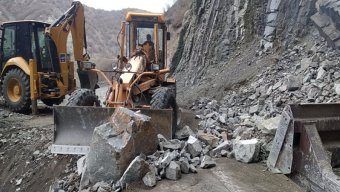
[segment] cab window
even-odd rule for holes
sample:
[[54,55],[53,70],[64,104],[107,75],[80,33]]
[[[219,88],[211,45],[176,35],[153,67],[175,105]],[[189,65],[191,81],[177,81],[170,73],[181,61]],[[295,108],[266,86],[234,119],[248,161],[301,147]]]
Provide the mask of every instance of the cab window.
[[16,26],[9,26],[4,29],[3,50],[3,56],[6,61],[8,59],[15,56],[16,54],[16,42],[15,38]]
[[39,47],[39,52],[40,58],[42,69],[51,69],[52,67],[51,63],[50,62],[50,57],[49,53],[47,49],[45,35],[45,28],[37,28],[38,43]]

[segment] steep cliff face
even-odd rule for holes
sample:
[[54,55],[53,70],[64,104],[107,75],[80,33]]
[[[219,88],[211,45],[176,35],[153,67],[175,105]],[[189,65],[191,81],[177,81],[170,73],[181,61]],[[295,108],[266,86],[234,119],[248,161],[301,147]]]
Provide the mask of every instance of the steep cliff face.
[[178,96],[181,104],[186,105],[198,97],[207,96],[221,98],[227,90],[236,84],[244,83],[269,66],[275,65],[280,58],[281,52],[295,45],[304,41],[304,37],[310,33],[310,29],[315,27],[309,18],[322,10],[326,10],[325,6],[320,8],[321,4],[323,5],[327,4],[329,9],[335,5],[328,5],[330,1],[338,1],[334,0],[292,0],[288,1],[280,0],[233,0],[229,1],[217,0],[193,0],[190,9],[185,13],[178,41],[178,45],[171,61],[171,70],[177,79],[178,85]]

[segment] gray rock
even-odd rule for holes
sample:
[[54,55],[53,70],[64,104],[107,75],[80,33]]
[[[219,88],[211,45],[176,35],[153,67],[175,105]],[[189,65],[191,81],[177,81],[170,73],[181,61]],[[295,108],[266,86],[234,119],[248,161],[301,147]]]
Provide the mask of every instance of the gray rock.
[[281,120],[281,116],[278,116],[268,119],[265,120],[261,118],[257,118],[255,121],[257,126],[261,131],[262,133],[267,134],[275,135],[277,129],[280,121]]
[[317,75],[316,80],[321,80],[321,81],[325,78],[326,74],[326,72],[323,67],[319,67]]
[[239,161],[246,163],[256,162],[258,159],[259,154],[260,150],[260,144],[258,140],[256,139],[252,139],[250,140],[240,140],[235,142],[233,146],[234,151],[236,160]]
[[211,155],[214,156],[219,155],[217,154],[221,154],[222,150],[229,151],[231,151],[233,146],[231,142],[229,141],[224,141],[224,142],[220,144],[215,148],[211,151]]
[[204,156],[201,163],[200,167],[204,169],[211,168],[216,166],[216,162],[209,156]]
[[319,89],[316,87],[312,87],[314,88],[309,89],[308,93],[307,97],[308,96],[307,100],[310,102],[314,102],[317,97],[318,97],[319,93]]
[[287,90],[289,91],[293,91],[297,90],[301,87],[302,83],[302,81],[300,77],[299,76],[295,76],[291,75],[287,77],[287,84],[286,82]]
[[280,80],[279,82],[275,83],[272,89],[275,90],[279,88],[282,84],[282,82]]
[[79,160],[78,158],[77,165],[77,171],[78,175],[80,175],[85,171],[86,167],[86,156],[81,157]]
[[194,165],[190,164],[189,167],[189,171],[192,173],[197,173],[197,170]]
[[178,151],[176,151],[168,152],[170,151],[166,152],[163,158],[160,163],[160,165],[164,168],[165,168],[169,165],[171,161],[175,160],[179,155]]
[[340,95],[340,83],[335,83],[334,86],[335,93],[338,95]]
[[206,144],[207,145],[211,145],[209,146],[216,147],[218,145],[219,139],[219,138],[214,135],[206,133],[199,132],[197,135],[199,140],[200,140]]
[[336,66],[336,62],[328,61],[330,60],[326,60],[320,63],[321,67],[327,71],[335,67]]
[[183,158],[180,158],[179,162],[182,173],[188,174],[189,172],[189,162],[187,158],[181,157]]
[[312,77],[312,74],[311,73],[307,73],[309,74],[306,74],[303,80],[303,83],[311,82],[310,81]]
[[189,126],[184,126],[184,127],[176,132],[176,138],[179,139],[185,139],[189,137],[190,136],[195,136],[195,134]]
[[151,172],[146,173],[146,174],[142,179],[144,184],[149,187],[152,187],[156,186],[156,182],[157,184],[155,173],[154,173],[150,171]]
[[227,157],[228,155],[228,151],[224,150],[221,151],[221,156],[223,157]]
[[165,150],[166,149],[177,150],[181,148],[182,144],[180,143],[182,142],[177,139],[172,139],[174,140],[170,140],[162,143],[162,144]]
[[227,115],[225,113],[221,113],[223,114],[219,115],[219,123],[220,121],[223,125],[224,124],[226,123]]
[[168,167],[166,169],[166,178],[172,180],[177,180],[181,178],[181,171],[180,167],[176,162],[172,161]]
[[125,188],[126,184],[128,184],[132,182],[140,180],[146,173],[150,171],[149,166],[149,164],[143,159],[139,156],[137,156],[131,163],[122,176],[119,181],[122,187]]
[[303,58],[301,61],[301,70],[304,71],[310,67],[312,63],[312,60],[309,58]]
[[249,110],[249,114],[253,115],[254,114],[258,114],[260,110],[260,105],[258,104],[255,105],[250,107]]
[[334,71],[334,79],[336,80],[340,79],[340,72],[336,71],[335,73]]
[[199,157],[196,157],[190,160],[191,164],[193,164],[195,167],[201,163],[199,162],[201,162]]
[[187,148],[189,153],[190,153],[192,157],[196,157],[196,156],[200,155],[200,154],[202,151],[202,147],[199,140],[194,137],[190,136],[189,137],[189,138],[187,142]]
[[86,163],[86,169],[82,176],[81,181],[80,189],[88,185],[101,181],[109,182],[113,180],[115,182],[119,180],[134,158],[141,153],[148,155],[153,154],[157,149],[158,141],[156,131],[150,122],[150,117],[134,112],[125,108],[119,108],[115,110],[111,120],[116,123],[108,123],[95,128],[93,133],[92,140],[90,147],[90,151],[87,156]]
[[97,182],[92,188],[93,191],[96,191],[107,192],[111,191],[112,188],[111,188],[110,184],[109,184],[105,182],[101,181],[102,182]]

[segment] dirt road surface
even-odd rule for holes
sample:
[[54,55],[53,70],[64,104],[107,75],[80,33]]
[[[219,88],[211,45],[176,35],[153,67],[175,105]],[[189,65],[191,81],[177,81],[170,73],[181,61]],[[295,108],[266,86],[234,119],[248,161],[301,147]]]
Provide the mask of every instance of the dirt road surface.
[[226,158],[221,158],[217,160],[217,166],[211,169],[205,170],[198,170],[197,174],[182,175],[181,179],[177,181],[161,180],[163,181],[158,182],[156,188],[151,189],[144,187],[142,183],[135,184],[129,187],[127,191],[150,191],[154,192],[158,191],[162,191],[183,192],[181,191],[194,192],[198,191],[205,192],[218,192],[222,191],[229,192],[274,192],[272,191],[281,192],[302,192],[303,190],[284,175],[278,175],[268,172],[262,164],[245,164]]

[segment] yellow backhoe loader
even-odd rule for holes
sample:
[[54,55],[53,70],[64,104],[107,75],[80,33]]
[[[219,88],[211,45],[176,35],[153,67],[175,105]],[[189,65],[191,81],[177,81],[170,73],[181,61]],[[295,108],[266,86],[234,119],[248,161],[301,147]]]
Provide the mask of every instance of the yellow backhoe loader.
[[84,8],[80,2],[73,2],[70,8],[61,17],[51,24],[34,21],[24,21],[6,22],[1,25],[0,70],[0,82],[2,86],[2,94],[5,100],[6,105],[13,111],[21,112],[26,111],[32,106],[32,111],[36,112],[38,98],[47,105],[60,104],[63,100],[66,94],[70,94],[75,90],[76,86],[74,75],[74,62],[70,60],[70,56],[67,51],[67,39],[70,32],[72,33],[74,59],[78,66],[78,72],[82,88],[94,89],[97,84],[97,76],[96,72],[83,70],[86,65],[95,65],[89,62],[89,56],[86,50],[87,46],[86,41],[85,27]]
[[[126,22],[122,22],[122,26],[119,35],[120,54],[117,63],[113,64],[111,71],[102,71],[92,68],[87,70],[95,71],[105,79],[109,86],[105,101],[105,107],[98,107],[99,100],[94,91],[87,89],[80,89],[75,91],[69,99],[66,106],[54,106],[54,141],[51,149],[52,153],[63,154],[85,154],[88,152],[90,143],[94,128],[106,122],[110,121],[110,117],[116,107],[126,107],[134,110],[138,110],[151,117],[151,122],[159,133],[163,134],[165,137],[170,138],[174,135],[177,122],[176,83],[174,78],[166,77],[169,71],[169,67],[166,62],[167,40],[171,39],[165,23],[165,19],[162,14],[144,13],[135,13],[131,12],[127,14]],[[104,72],[111,73],[112,77],[107,77]]]

